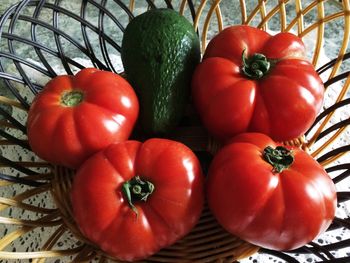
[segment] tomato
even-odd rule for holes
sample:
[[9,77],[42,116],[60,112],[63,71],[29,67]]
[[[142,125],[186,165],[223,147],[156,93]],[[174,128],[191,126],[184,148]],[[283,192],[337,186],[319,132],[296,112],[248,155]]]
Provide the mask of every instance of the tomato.
[[78,170],[72,186],[72,201],[75,220],[81,231],[87,238],[108,254],[120,260],[132,261],[145,258],[155,253],[162,248],[170,245],[188,233],[196,223],[200,217],[204,201],[204,180],[198,159],[192,151],[181,143],[165,139],[152,138],[143,143],[136,141],[129,141],[113,144],[89,158]]
[[211,40],[205,52],[203,60],[196,69],[192,81],[192,92],[195,105],[205,126],[212,135],[224,141],[242,132],[259,132],[267,134],[277,141],[287,141],[301,136],[312,124],[321,108],[323,101],[324,87],[322,81],[311,64],[304,58],[305,48],[303,42],[296,36],[290,33],[282,33],[272,36],[266,32],[250,26],[239,25],[226,28]]
[[44,88],[34,99],[28,114],[27,127],[29,144],[34,152],[43,159],[51,163],[76,168],[90,155],[114,142],[127,140],[132,130],[138,116],[139,106],[136,95],[129,83],[117,74],[92,68],[80,70],[75,76],[67,75],[58,76],[48,82]]
[[209,168],[207,186],[208,203],[211,210],[221,225],[229,232],[255,245],[276,250],[288,250],[297,248],[304,245],[326,230],[334,218],[337,202],[335,185],[322,166],[308,154],[299,148],[288,148],[276,143],[266,135],[258,133],[243,133],[238,135],[228,144],[221,149],[214,158]]

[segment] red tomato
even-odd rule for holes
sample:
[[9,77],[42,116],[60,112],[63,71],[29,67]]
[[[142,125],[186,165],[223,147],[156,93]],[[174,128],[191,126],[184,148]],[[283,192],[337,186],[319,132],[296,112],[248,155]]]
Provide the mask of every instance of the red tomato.
[[188,233],[196,223],[200,217],[204,201],[204,180],[201,170],[199,161],[191,150],[181,143],[165,139],[149,139],[142,144],[136,141],[129,141],[113,144],[104,150],[92,156],[80,167],[74,179],[72,190],[72,202],[75,219],[83,234],[104,251],[117,259],[131,261],[145,258],[155,253],[162,248],[168,246]]
[[298,37],[290,33],[282,33],[272,36],[266,32],[256,28],[242,25],[226,28],[211,40],[206,50],[202,63],[197,67],[192,80],[192,90],[194,102],[204,124],[210,133],[222,140],[226,140],[242,132],[251,131],[264,133],[278,141],[284,141],[293,139],[305,133],[315,119],[322,105],[324,89],[322,81],[311,64],[304,59],[305,46]]
[[27,124],[29,144],[34,152],[43,159],[52,163],[66,166],[72,168],[76,168],[90,155],[114,142],[127,140],[137,119],[139,108],[137,97],[129,83],[117,74],[92,68],[82,70],[74,76],[67,75],[59,76],[51,80],[35,98],[29,111]]
[[210,208],[220,224],[229,232],[253,244],[266,248],[278,250],[288,250],[297,248],[304,245],[326,230],[334,218],[337,202],[335,185],[321,165],[305,152],[297,148],[286,148],[276,143],[270,138],[265,135],[257,133],[243,133],[234,138],[231,143],[222,148],[214,158],[210,166],[207,184],[208,203]]

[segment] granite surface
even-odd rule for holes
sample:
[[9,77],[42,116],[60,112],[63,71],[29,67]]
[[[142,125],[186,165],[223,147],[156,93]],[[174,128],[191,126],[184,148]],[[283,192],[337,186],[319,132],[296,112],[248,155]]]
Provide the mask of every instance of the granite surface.
[[[119,72],[123,70],[118,50],[122,37],[122,31],[113,20],[106,16],[102,19],[104,35],[114,39],[108,42],[101,41],[100,35],[94,31],[99,25],[99,11],[93,3],[103,3],[99,1],[90,1],[83,12],[89,25],[84,31],[77,20],[68,16],[82,14],[81,1],[62,0],[59,5],[70,13],[60,14],[55,21],[52,9],[43,8],[37,15],[37,19],[51,25],[56,24],[60,34],[69,36],[69,38],[63,37],[57,42],[51,28],[39,25],[35,29],[36,42],[48,49],[43,53],[50,65],[50,70],[56,74],[63,74],[70,70],[74,72],[81,66],[95,66],[94,61],[99,61],[103,65]],[[324,46],[321,50],[320,59],[317,64],[319,66],[336,57],[339,51],[339,45],[344,37],[340,29],[344,27],[344,19],[338,19],[333,22],[327,23],[325,27]],[[238,0],[223,0],[221,6],[224,26],[241,23],[241,14],[237,6]],[[46,69],[36,51],[32,46],[14,42],[12,53],[18,55],[30,64]],[[28,39],[33,39],[31,23],[20,20],[12,26],[8,21],[2,31],[7,32],[11,26],[12,34]],[[52,232],[46,230],[37,236],[27,236],[14,245],[11,249],[20,251],[31,250],[35,249],[40,240]],[[23,71],[32,82],[39,86],[44,85],[49,78],[45,73],[39,71],[32,67],[23,66]],[[317,239],[316,243],[323,244],[340,240],[346,236],[350,236],[349,232],[342,229],[337,232],[326,233]],[[121,27],[125,27],[129,21],[127,16],[116,5],[114,1],[107,1],[106,9],[121,22]],[[20,152],[15,148],[6,148],[6,152],[1,146],[3,156],[10,158],[18,158],[30,161],[32,157],[25,151]],[[283,261],[267,255],[258,254],[239,262],[243,263],[252,262],[266,263]],[[338,83],[329,88],[326,96],[325,107],[333,104],[342,83]],[[21,76],[11,59],[1,58],[1,62],[5,72],[14,76]],[[326,15],[338,12],[341,7],[334,1],[325,1]],[[304,18],[305,26],[311,25],[318,16],[317,9],[313,8]],[[314,50],[316,39],[316,33],[312,32],[304,38],[308,50]],[[29,103],[34,98],[34,93],[28,89],[16,86],[25,100]],[[278,14],[271,19],[269,29],[272,33],[280,30],[280,19]],[[0,0],[0,15],[10,6],[20,1],[12,0]],[[24,115],[18,110],[6,109],[20,122],[25,123]],[[65,236],[64,240],[60,241],[59,248],[72,246],[72,236]],[[208,40],[217,33],[217,23],[214,18],[208,33]],[[350,215],[348,204],[343,206],[338,211],[338,216],[343,218]],[[32,201],[49,207],[53,205],[46,202],[48,196],[39,196]],[[306,257],[302,255],[295,255],[302,262],[317,262],[317,257]],[[136,1],[135,14],[143,12],[146,8],[142,1]],[[346,131],[337,145],[349,144],[350,133]],[[22,10],[22,14],[29,16],[34,16],[36,8],[30,7]],[[295,14],[294,2],[290,1],[286,6],[287,14]],[[333,123],[349,117],[350,110],[334,118]],[[8,41],[0,41],[0,52],[8,52]],[[267,12],[278,3],[278,0],[272,0],[265,3]],[[252,11],[258,1],[247,1],[247,12]],[[7,89],[0,88],[0,94],[12,98],[14,97]],[[338,190],[349,190],[350,180],[339,186]],[[335,252],[342,256],[350,255],[349,249]],[[342,65],[339,72],[350,69],[349,63],[347,62]],[[57,57],[57,53],[66,58],[73,59],[65,63]],[[252,24],[257,26],[261,17],[256,16]],[[329,71],[320,76],[326,81],[328,77]],[[1,225],[0,233],[10,231]],[[302,5],[306,6],[312,1],[304,0]],[[176,9],[180,1],[172,1]],[[311,60],[314,54],[309,51],[308,55]],[[191,21],[191,15],[187,10],[186,15]],[[209,6],[204,7],[204,12],[208,12]],[[203,27],[203,18],[200,22],[200,29]],[[22,134],[13,134],[16,136],[24,138]],[[20,189],[13,188],[12,191],[20,191]],[[54,3],[54,0],[50,0],[46,3]],[[164,1],[157,0],[156,5]],[[9,191],[8,196],[14,193]],[[32,215],[23,215],[28,218]],[[200,1],[195,1],[197,6]]]

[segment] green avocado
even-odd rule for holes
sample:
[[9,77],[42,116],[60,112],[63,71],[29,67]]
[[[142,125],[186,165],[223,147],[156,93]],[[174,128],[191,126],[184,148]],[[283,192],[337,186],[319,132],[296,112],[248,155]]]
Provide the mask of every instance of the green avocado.
[[184,113],[185,108],[188,103],[190,95],[191,78],[195,68],[200,61],[200,46],[199,39],[191,23],[177,12],[170,9],[152,9],[134,18],[128,25],[125,30],[122,43],[121,55],[124,68],[127,79],[133,87],[139,99],[140,108],[139,123],[146,134],[165,134],[173,129],[180,121]]

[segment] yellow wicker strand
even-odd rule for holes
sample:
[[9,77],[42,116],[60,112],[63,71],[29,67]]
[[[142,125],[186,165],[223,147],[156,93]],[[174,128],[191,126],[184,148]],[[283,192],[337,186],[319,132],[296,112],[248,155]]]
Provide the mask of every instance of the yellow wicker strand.
[[[259,1],[259,3],[250,14],[247,18],[246,20],[246,24],[247,24],[251,23],[253,19],[258,13],[260,9],[261,5],[261,2],[263,1]],[[258,26],[258,28],[262,28],[263,26],[263,24],[262,24]]]
[[0,216],[0,223],[3,224],[7,224],[25,226],[43,227],[48,226],[55,226],[60,224],[61,222],[62,224],[62,220],[60,219],[53,221],[42,222],[41,220],[39,223],[37,219],[36,221],[30,220],[19,219],[4,217]]
[[47,260],[46,256],[45,258],[35,258],[33,261],[32,259],[32,263],[43,263]]
[[219,32],[222,31],[224,26],[223,25],[222,15],[219,3],[222,1],[220,0],[221,1],[217,1],[219,2],[216,9],[215,8],[216,12],[217,19],[218,25],[218,30]]
[[280,15],[280,19],[281,23],[280,23],[281,28],[281,32],[283,32],[286,30],[287,22],[286,16],[287,18],[286,12],[285,5],[284,1],[280,1],[278,7],[279,5]]
[[[24,226],[8,234],[0,239],[0,250],[2,250],[7,246],[13,241],[22,236],[28,232],[34,229],[36,227],[32,227]],[[56,211],[37,220],[38,222],[45,221],[49,221],[53,220],[58,217],[60,215],[58,211]]]
[[327,166],[333,163],[340,158],[346,154],[349,154],[346,152],[342,152],[338,154],[319,163],[324,167],[328,167]]
[[[265,1],[261,0],[260,3],[260,7],[261,21],[262,19],[263,21],[266,16],[266,8]],[[267,24],[263,24],[261,28],[262,29],[266,31],[268,28],[268,24],[266,23]]]
[[33,252],[12,252],[0,251],[0,258],[5,259],[25,259],[42,258],[46,258],[61,257],[73,255],[79,252],[82,248],[82,246],[79,247],[71,249],[59,250],[43,251]]
[[[207,36],[207,35],[211,19],[213,14],[215,10],[217,10],[221,1],[222,0],[216,0],[211,6],[210,10],[209,10],[204,23],[202,33],[202,39],[201,37],[202,43],[202,52],[203,54],[206,48]],[[221,28],[220,26],[220,22],[218,23],[219,25],[219,31],[223,30],[222,29],[222,19],[221,21]]]
[[8,234],[1,239],[0,242],[0,250],[2,250],[9,244],[13,241],[22,236],[34,228],[24,227],[22,228],[21,228]]
[[130,0],[129,5],[129,10],[133,13],[135,6],[135,1],[134,0]]
[[[60,238],[66,231],[66,229],[64,225],[61,225],[49,238],[46,242],[42,247],[42,250],[50,250],[57,242]],[[44,263],[46,260],[46,258],[35,258],[32,263]]]
[[304,135],[289,141],[282,142],[278,142],[288,146],[297,147],[307,152],[309,152],[309,148],[307,147],[307,143]]
[[[0,180],[0,187],[7,187],[12,185],[16,185],[16,183],[5,180]],[[26,178],[26,179],[30,179],[28,175]],[[35,179],[40,180],[40,178],[38,177]],[[49,180],[50,179],[49,177],[45,178]],[[48,184],[49,186],[51,185],[49,184]]]
[[278,13],[279,9],[280,9],[278,4],[277,6],[276,6],[266,14],[266,15],[258,25],[257,27],[259,28],[263,28],[273,16],[277,13]]
[[[296,18],[298,31],[298,35],[300,35],[302,32],[304,28],[304,21],[302,11],[302,7],[301,0],[296,0],[295,3]],[[286,31],[289,31],[287,27]]]
[[47,191],[51,188],[51,184],[46,184],[44,185],[30,189],[26,190],[26,191],[21,193],[14,197],[12,198],[17,201],[21,201],[29,198],[35,195],[40,194]]
[[336,62],[332,69],[331,73],[330,74],[329,79],[334,77],[337,73],[342,63],[344,54],[347,52],[348,44],[349,46],[350,36],[350,0],[342,0],[343,4],[344,24],[344,34],[342,44],[340,48],[338,57]]
[[[340,18],[344,17],[346,12],[344,11],[340,11],[338,12],[324,17],[323,22],[324,23],[325,23],[329,22],[338,18]],[[317,23],[313,23],[313,24],[304,29],[304,31],[298,36],[302,38],[314,30],[318,27],[318,25]],[[335,75],[331,76],[334,77],[334,76]]]
[[51,188],[51,184],[44,184],[46,185],[41,185],[43,186],[33,188],[26,191],[13,197],[13,199],[17,201],[21,201],[31,197],[32,196],[39,194],[40,194],[47,191]]
[[[299,6],[300,6],[300,9],[295,18],[291,21],[286,29],[286,31],[290,31],[292,27],[294,27],[297,22],[299,25],[301,18],[303,21],[303,16],[307,14],[313,10],[315,8],[316,8],[318,2],[326,1],[324,0],[315,1],[311,3],[303,9],[301,9],[301,3],[302,2],[297,1],[300,2],[296,4]],[[303,28],[300,32],[298,29],[298,35],[301,36],[304,31],[304,29]],[[304,22],[301,24],[304,25]],[[298,28],[300,27],[298,24]]]
[[179,13],[182,15],[184,15],[185,9],[187,5],[187,0],[182,0],[181,5],[180,3]]
[[[330,78],[334,77],[334,75],[339,67],[343,57],[346,51],[346,47],[348,46],[350,25],[349,25],[345,25],[344,35],[342,47],[339,53],[337,61],[333,68],[332,72],[329,77]],[[324,128],[331,118],[335,112],[331,112],[331,113],[327,115],[310,140],[308,146],[311,147],[314,143],[318,136]],[[324,23],[344,16],[346,11],[342,11],[326,17],[323,19]],[[340,93],[336,101],[337,102],[344,98],[345,94],[348,89],[349,85],[348,82],[343,88]],[[309,27],[303,31],[302,35],[306,35],[310,31],[314,30],[317,25],[318,24],[314,24]],[[319,149],[315,150],[312,154],[312,156],[316,156],[318,154],[327,147],[322,145]],[[344,1],[344,7],[347,3],[347,8],[349,8],[349,1]],[[350,24],[350,20],[349,15],[347,15],[346,22]],[[347,82],[350,79],[348,78]],[[348,12],[346,13],[349,13],[349,9]]]
[[316,23],[318,24],[317,31],[317,35],[316,48],[315,46],[312,62],[312,63],[315,67],[317,64],[320,56],[320,52],[323,46],[323,42],[325,25],[323,22],[324,16],[325,18],[324,3],[321,1],[320,1],[317,6],[318,20],[320,22]]
[[244,0],[240,0],[241,14],[241,24],[247,24],[247,15],[246,4]]
[[[197,31],[199,26],[199,22],[205,6],[207,2],[207,0],[202,0],[196,12],[196,16],[194,21],[194,25],[193,25],[195,30]],[[202,50],[202,54],[203,52],[205,50]]]
[[332,142],[333,142],[345,131],[347,127],[342,127],[330,138],[326,141],[318,148],[311,153],[312,157],[316,158],[318,155],[328,147],[330,146]]
[[0,103],[16,107],[16,108],[26,111],[26,107],[25,109],[22,104],[19,102],[8,98],[4,96],[0,96]]
[[16,201],[17,200],[1,197],[0,198],[0,211],[10,206],[15,207],[17,207],[26,210],[43,214],[48,214],[54,211],[57,211],[57,209],[54,209],[39,207],[28,204],[26,204],[22,202]]
[[237,252],[236,252],[238,256],[235,258],[238,260],[246,258],[258,252],[260,248],[256,246],[251,245],[247,243],[248,244],[244,244],[239,248],[238,248]]
[[[334,111],[333,111],[326,116],[323,121],[318,128],[311,138],[309,140],[308,145],[309,149],[315,142],[317,138],[322,131],[333,116],[334,115]],[[345,83],[336,100],[335,103],[339,102],[344,99],[350,87],[350,77],[349,75]],[[312,156],[314,157],[318,155],[321,151],[323,151],[330,142],[332,142],[332,140],[328,140],[330,141],[325,142],[325,144],[316,149],[312,152]]]
[[[218,8],[219,8],[219,3],[220,5],[221,0],[216,0],[211,6],[204,22],[202,34],[202,52],[204,53],[206,46],[208,30],[209,29],[210,21],[215,10],[215,13]],[[219,28],[219,31],[221,31],[223,26],[222,25],[222,19],[221,22],[221,27],[220,24],[220,20],[218,24]]]

